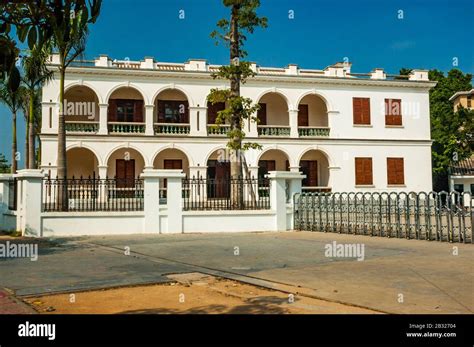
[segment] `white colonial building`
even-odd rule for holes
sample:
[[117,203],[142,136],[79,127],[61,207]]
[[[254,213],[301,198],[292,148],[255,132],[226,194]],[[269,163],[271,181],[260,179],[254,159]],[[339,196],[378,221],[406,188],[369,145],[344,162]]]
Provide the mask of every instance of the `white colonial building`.
[[[268,68],[251,65],[257,75],[242,86],[241,94],[261,104],[260,124],[246,123],[245,130],[248,141],[261,143],[263,150],[249,150],[245,155],[250,172],[260,177],[269,171],[301,171],[307,175],[302,184],[306,189],[338,192],[345,191],[432,191],[429,89],[436,84],[429,81],[427,70],[415,70],[406,78],[388,75],[380,68],[366,74],[352,73],[350,63],[339,63],[320,70],[299,69],[295,64],[282,68]],[[141,61],[116,61],[104,55],[94,61],[80,62],[68,68],[65,83],[68,176],[136,178],[146,169],[182,169],[188,177],[224,178],[229,174],[228,163],[217,160],[220,152],[226,146],[225,125],[218,128],[213,125],[217,112],[226,105],[212,105],[206,100],[212,88],[228,88],[228,82],[211,77],[218,67],[203,60],[191,60],[183,64],[158,62],[148,57]],[[58,76],[43,88],[41,144],[42,150],[41,169],[56,178],[59,81]],[[58,55],[52,55],[51,68],[58,63]]]

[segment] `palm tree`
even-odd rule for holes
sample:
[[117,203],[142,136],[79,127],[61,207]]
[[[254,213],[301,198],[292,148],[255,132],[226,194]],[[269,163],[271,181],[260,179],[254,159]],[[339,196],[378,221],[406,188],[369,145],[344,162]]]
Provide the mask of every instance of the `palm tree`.
[[12,151],[11,156],[12,158],[11,173],[16,173],[18,167],[17,164],[17,151],[17,112],[21,107],[21,103],[23,98],[27,91],[24,86],[19,86],[16,91],[12,91],[8,85],[2,83],[0,86],[0,101],[8,107],[12,114]]
[[43,84],[52,79],[53,77],[53,72],[47,68],[46,62],[50,53],[50,45],[47,44],[40,47],[36,45],[30,52],[30,54],[22,59],[22,64],[24,72],[24,76],[22,79],[28,90],[28,103],[27,136],[27,159],[27,169],[33,169],[36,167],[35,162],[35,118],[39,118],[41,116],[35,110],[35,100]]
[[60,78],[60,108],[58,118],[58,145],[57,168],[57,175],[59,179],[63,179],[64,183],[61,187],[58,197],[63,210],[67,210],[68,206],[67,187],[66,141],[65,120],[63,111],[64,99],[64,85],[66,69],[73,61],[84,53],[86,40],[88,33],[88,24],[95,22],[100,13],[102,0],[89,0],[86,4],[86,0],[62,0],[49,3],[50,9],[48,16],[48,22],[52,31],[52,42],[59,55],[59,63],[58,67]]

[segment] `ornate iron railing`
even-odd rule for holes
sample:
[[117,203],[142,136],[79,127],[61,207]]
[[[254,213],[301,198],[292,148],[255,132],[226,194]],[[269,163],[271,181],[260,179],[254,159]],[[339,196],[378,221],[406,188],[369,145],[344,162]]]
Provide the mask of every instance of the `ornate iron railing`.
[[[43,211],[48,212],[84,212],[107,211],[144,211],[144,187],[142,179],[119,179],[81,178],[77,179],[73,178],[68,180],[45,178],[43,181]],[[59,196],[65,189],[67,192],[67,207],[64,207]]]
[[99,123],[95,122],[67,122],[65,125],[66,131],[72,133],[97,133],[99,129]]
[[17,195],[18,183],[16,178],[14,178],[8,182],[8,209],[12,211],[16,211],[17,209]]
[[269,180],[252,178],[246,179],[209,179],[194,178],[190,179],[183,179],[183,205],[185,211],[208,210],[257,210],[270,209],[270,197]]
[[285,137],[286,136],[290,136],[290,131],[291,131],[289,126],[258,126],[258,132],[259,136],[276,136],[280,137],[281,136]]
[[210,125],[210,123],[207,127],[208,136],[209,135],[227,135],[225,134],[229,131],[230,127],[229,125]]
[[145,133],[145,123],[141,123],[113,122],[109,122],[108,125],[108,129],[109,133],[116,134],[141,134]]
[[300,137],[325,137],[329,136],[330,130],[330,128],[324,127],[298,127],[298,133]]
[[190,131],[190,125],[188,124],[170,123],[155,123],[154,128],[155,134],[166,135],[188,135]]
[[388,192],[378,193],[351,192],[347,193],[302,193],[295,196],[295,206],[294,224],[296,230],[302,230],[390,237],[472,243],[473,239],[474,218],[473,197],[470,193],[424,192],[417,193],[411,192]]

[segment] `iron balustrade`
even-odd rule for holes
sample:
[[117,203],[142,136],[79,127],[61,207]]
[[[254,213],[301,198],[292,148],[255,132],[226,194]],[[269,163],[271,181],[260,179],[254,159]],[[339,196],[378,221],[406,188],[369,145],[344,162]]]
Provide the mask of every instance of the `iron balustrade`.
[[462,194],[455,192],[418,192],[385,192],[379,193],[357,192],[345,192],[341,193],[306,193],[296,194],[294,205],[294,224],[296,230],[303,230],[401,238],[473,243],[474,216],[473,197],[468,191]]
[[[97,178],[81,178],[77,179],[73,178],[68,180],[45,178],[43,181],[43,212],[85,212],[108,211],[144,211],[144,185],[142,179],[119,179],[115,178],[111,179],[107,178],[103,179]],[[63,207],[60,195],[63,190],[67,190],[67,206]]]
[[12,211],[16,211],[17,209],[17,195],[18,183],[16,177],[8,182],[8,190],[9,188],[8,195],[8,209]]
[[183,180],[183,207],[185,211],[214,210],[261,210],[270,209],[270,189],[269,180],[265,179],[248,178],[232,179],[217,179],[187,178]]

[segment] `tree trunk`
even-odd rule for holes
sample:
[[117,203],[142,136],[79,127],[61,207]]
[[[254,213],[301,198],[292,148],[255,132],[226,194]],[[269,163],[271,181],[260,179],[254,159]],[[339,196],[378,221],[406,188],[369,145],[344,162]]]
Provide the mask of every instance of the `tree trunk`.
[[[230,28],[230,65],[239,65],[240,54],[239,39],[238,21],[240,6],[235,4],[232,8]],[[241,144],[241,137],[236,135],[231,140],[232,147],[231,152],[231,156],[230,169],[231,179],[242,179]],[[235,181],[239,184],[232,184],[232,190],[231,194],[232,200],[232,204],[236,207],[243,207],[243,181]],[[230,96],[235,98],[240,97],[240,74],[232,74],[230,81]],[[241,118],[242,116],[238,110],[232,115],[231,124],[231,130],[235,131],[236,130],[241,131]]]
[[35,161],[35,148],[34,125],[34,90],[30,91],[29,105],[28,128],[28,135],[27,133],[28,139],[28,169],[34,169],[36,168]]
[[17,172],[17,123],[16,119],[17,117],[16,112],[13,112],[12,117],[12,146],[11,161],[12,159],[11,173],[14,174]]
[[29,152],[28,154],[29,148],[29,122],[27,118],[26,122],[26,126],[25,141],[25,150],[24,155],[25,161],[24,168],[27,169],[29,168]]
[[62,184],[59,184],[59,188],[58,201],[62,211],[68,211],[68,200],[67,181],[66,146],[65,117],[64,119],[64,85],[65,75],[64,60],[61,56],[60,81],[60,106],[58,118],[58,145],[57,168],[57,176]]

